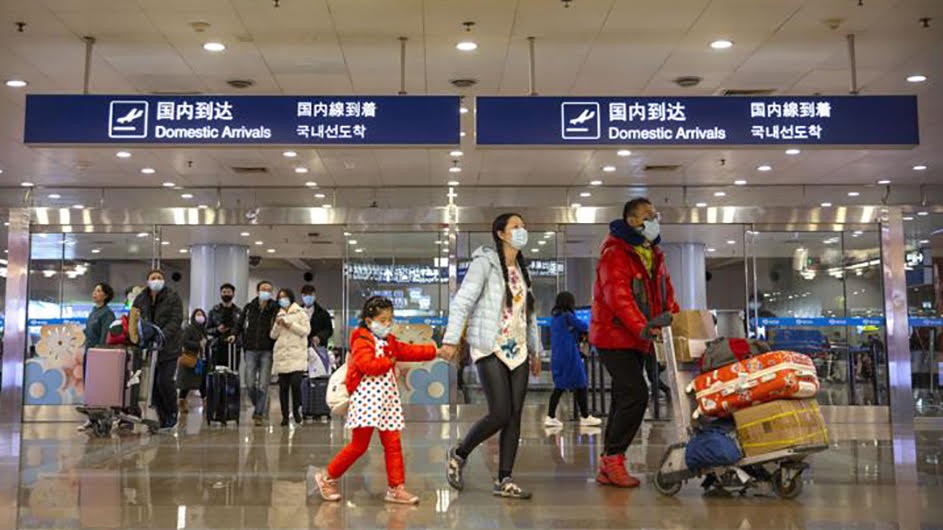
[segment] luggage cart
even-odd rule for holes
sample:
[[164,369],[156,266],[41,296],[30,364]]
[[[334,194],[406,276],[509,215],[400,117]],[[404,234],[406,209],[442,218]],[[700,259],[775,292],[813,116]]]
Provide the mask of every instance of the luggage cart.
[[125,396],[127,400],[124,407],[99,407],[77,406],[76,410],[80,413],[86,415],[91,424],[88,430],[94,437],[103,438],[111,436],[113,430],[117,429],[122,432],[132,432],[135,425],[142,425],[150,435],[158,432],[159,426],[158,422],[151,419],[145,418],[138,402],[142,376],[142,357],[148,355],[152,358],[156,358],[156,351],[141,350],[136,347],[125,347],[126,357],[125,380],[124,384],[126,389]]
[[693,434],[692,415],[696,408],[696,400],[685,391],[699,371],[694,363],[679,363],[675,357],[670,326],[661,327],[661,339],[654,345],[664,353],[667,381],[675,398],[671,400],[673,417],[678,441],[667,448],[659,467],[652,477],[652,482],[658,492],[667,496],[675,496],[687,481],[696,478],[703,478],[705,487],[719,488],[729,494],[738,493],[742,495],[753,489],[763,493],[773,493],[782,499],[794,499],[800,495],[803,487],[801,475],[810,465],[804,461],[809,455],[827,449],[827,444],[800,446],[742,459],[734,465],[689,471],[684,460],[687,441]]

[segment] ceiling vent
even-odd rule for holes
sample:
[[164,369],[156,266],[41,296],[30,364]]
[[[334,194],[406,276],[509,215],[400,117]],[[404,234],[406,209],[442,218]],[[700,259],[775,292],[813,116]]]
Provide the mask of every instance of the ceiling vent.
[[477,84],[477,80],[468,78],[469,79],[454,79],[449,82],[457,88],[469,88]]
[[687,88],[696,86],[700,84],[702,80],[702,78],[698,76],[682,76],[673,80],[674,83],[681,87]]
[[250,87],[255,84],[253,80],[245,79],[232,79],[225,82],[229,85],[234,88],[241,89],[245,89]]
[[722,96],[767,96],[775,93],[775,89],[721,89],[718,94]]
[[674,172],[680,170],[682,166],[680,165],[665,164],[661,165],[644,165],[644,172]]
[[268,168],[264,167],[256,166],[235,166],[231,167],[232,173],[243,175],[257,175],[268,174],[269,172]]

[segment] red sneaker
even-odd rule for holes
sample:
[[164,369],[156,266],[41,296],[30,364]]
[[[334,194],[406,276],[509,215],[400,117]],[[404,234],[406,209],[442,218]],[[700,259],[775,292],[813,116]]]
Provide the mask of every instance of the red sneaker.
[[634,488],[640,486],[640,481],[629,474],[626,469],[625,464],[626,457],[623,453],[618,455],[607,455],[601,456],[599,464],[599,471],[595,480],[600,484],[624,488]]

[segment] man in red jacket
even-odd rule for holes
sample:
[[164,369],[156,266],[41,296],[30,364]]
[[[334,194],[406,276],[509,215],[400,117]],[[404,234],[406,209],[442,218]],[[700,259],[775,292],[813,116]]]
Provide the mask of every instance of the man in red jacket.
[[601,484],[623,487],[637,487],[640,481],[628,474],[625,465],[625,454],[642,423],[647,406],[649,390],[644,377],[645,356],[652,354],[652,340],[661,330],[648,326],[649,321],[665,312],[678,312],[678,306],[674,299],[673,289],[659,245],[659,217],[651,202],[645,198],[635,198],[625,204],[622,218],[610,223],[610,233],[602,246],[594,286],[590,338],[612,379],[611,404],[605,435],[605,446],[596,480]]

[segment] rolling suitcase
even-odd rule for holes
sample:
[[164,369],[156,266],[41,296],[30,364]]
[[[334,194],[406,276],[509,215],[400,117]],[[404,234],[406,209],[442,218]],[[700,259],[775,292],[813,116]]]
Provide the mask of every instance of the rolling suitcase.
[[128,354],[124,348],[107,349],[103,348],[91,348],[86,354],[87,358],[85,380],[85,406],[91,408],[122,408],[129,406],[128,369]]
[[694,379],[688,389],[696,392],[698,407],[693,416],[706,415],[716,417],[726,417],[738,410],[747,408],[753,405],[781,399],[801,399],[815,396],[819,387],[815,366],[807,355],[788,351],[773,351],[701,374]]
[[322,417],[329,418],[331,412],[326,399],[329,377],[324,376],[322,377],[304,377],[302,381],[302,415],[306,418],[310,417],[315,418]]
[[241,396],[239,376],[233,368],[235,364],[235,344],[228,344],[228,366],[216,366],[206,374],[206,398],[205,413],[207,423],[218,422],[225,426],[228,421],[235,421],[238,426],[241,409]]

